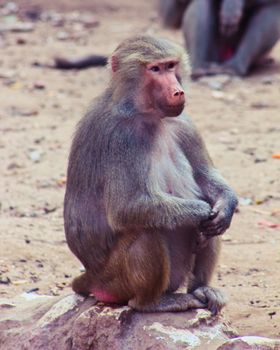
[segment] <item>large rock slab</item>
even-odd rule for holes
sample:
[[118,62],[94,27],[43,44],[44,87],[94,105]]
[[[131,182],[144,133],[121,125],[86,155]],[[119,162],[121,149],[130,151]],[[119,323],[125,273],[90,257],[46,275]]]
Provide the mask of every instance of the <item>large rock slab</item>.
[[0,350],[104,350],[108,349],[115,350],[134,350],[201,349],[208,350],[275,349],[280,349],[280,341],[261,337],[238,337],[236,333],[221,316],[213,317],[207,310],[197,310],[181,313],[138,313],[127,307],[109,307],[101,304],[97,304],[94,298],[85,298],[75,295],[71,295],[61,298],[25,294],[13,300],[0,300]]

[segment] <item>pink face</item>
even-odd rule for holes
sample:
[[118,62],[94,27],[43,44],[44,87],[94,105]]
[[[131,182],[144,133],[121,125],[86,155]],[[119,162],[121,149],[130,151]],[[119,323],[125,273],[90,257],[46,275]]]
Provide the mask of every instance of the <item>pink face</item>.
[[157,61],[150,63],[145,66],[145,90],[147,94],[146,98],[151,106],[162,113],[165,116],[177,116],[181,114],[184,108],[185,102],[185,93],[180,83],[179,60],[171,58]]

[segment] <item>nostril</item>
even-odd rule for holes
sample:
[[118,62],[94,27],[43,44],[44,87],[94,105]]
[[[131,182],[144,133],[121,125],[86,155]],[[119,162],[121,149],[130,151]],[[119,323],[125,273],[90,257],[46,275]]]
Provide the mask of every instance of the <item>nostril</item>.
[[184,95],[184,91],[177,91],[172,95],[175,97],[179,97]]

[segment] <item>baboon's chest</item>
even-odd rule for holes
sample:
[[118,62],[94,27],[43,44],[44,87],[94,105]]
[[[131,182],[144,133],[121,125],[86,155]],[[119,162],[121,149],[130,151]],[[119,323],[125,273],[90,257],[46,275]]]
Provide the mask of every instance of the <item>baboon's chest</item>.
[[160,191],[174,195],[179,197],[191,199],[200,197],[200,190],[194,178],[192,166],[177,143],[169,136],[160,140],[154,145],[151,164],[151,173],[154,186]]

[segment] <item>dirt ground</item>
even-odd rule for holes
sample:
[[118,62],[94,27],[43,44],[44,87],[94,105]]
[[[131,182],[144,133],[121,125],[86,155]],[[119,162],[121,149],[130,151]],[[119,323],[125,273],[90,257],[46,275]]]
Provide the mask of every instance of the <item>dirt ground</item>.
[[[159,20],[155,1],[106,0],[101,2],[94,0],[28,1],[16,1],[22,15],[32,8],[34,13],[39,9],[44,10],[44,21],[34,21],[34,31],[24,33],[4,32],[0,37],[0,155],[1,159],[0,208],[1,221],[0,240],[0,297],[12,297],[25,291],[35,290],[39,293],[58,295],[70,293],[69,282],[79,273],[81,265],[70,252],[65,242],[62,213],[68,152],[75,125],[88,106],[92,98],[102,91],[107,81],[107,68],[96,68],[83,71],[62,71],[32,65],[36,61],[49,64],[55,54],[63,54],[73,56],[88,53],[100,53],[109,54],[123,38],[135,33],[160,34],[183,44],[181,32],[163,29]],[[280,261],[280,226],[272,228],[267,226],[267,222],[280,224],[280,159],[273,159],[272,154],[280,152],[280,43],[271,54],[275,62],[246,79],[232,79],[219,90],[221,80],[215,78],[199,83],[188,82],[187,91],[188,105],[186,110],[192,116],[204,137],[211,155],[216,165],[241,198],[239,210],[230,229],[224,236],[223,249],[214,284],[226,292],[229,302],[223,313],[242,334],[280,337],[280,281],[279,277]],[[15,18],[5,11],[6,7],[0,11],[0,23],[13,22]],[[77,11],[87,15],[87,19],[83,20],[77,15]],[[45,12],[50,9],[61,11],[62,17],[53,11]],[[5,5],[5,1],[0,1],[0,5]]]

